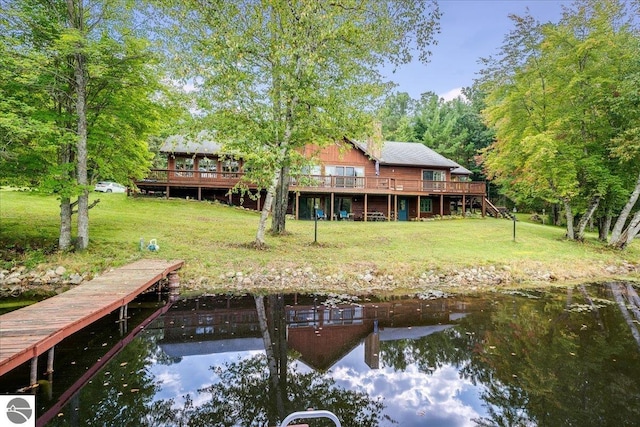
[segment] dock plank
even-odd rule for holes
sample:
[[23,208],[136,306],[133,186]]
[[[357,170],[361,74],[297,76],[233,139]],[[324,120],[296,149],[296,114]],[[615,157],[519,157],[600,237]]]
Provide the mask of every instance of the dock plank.
[[138,295],[183,266],[184,262],[180,260],[169,261],[144,259],[107,272],[66,292],[40,302],[0,316],[0,376],[48,350],[63,339],[130,302]]

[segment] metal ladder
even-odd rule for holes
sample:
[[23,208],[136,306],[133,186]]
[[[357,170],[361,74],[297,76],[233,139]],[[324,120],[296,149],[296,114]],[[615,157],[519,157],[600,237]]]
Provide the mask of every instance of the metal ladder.
[[297,419],[320,418],[327,418],[334,422],[336,427],[341,427],[341,424],[339,420],[336,415],[329,411],[325,410],[311,410],[307,411],[300,411],[289,414],[282,422],[279,427],[286,427],[293,421]]

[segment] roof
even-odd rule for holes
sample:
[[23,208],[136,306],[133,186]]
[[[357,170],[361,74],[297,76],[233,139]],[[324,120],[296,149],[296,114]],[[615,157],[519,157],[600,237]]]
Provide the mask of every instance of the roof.
[[197,154],[219,154],[221,149],[221,145],[210,138],[210,136],[201,133],[196,138],[187,140],[185,136],[181,135],[175,135],[167,137],[159,152],[172,153]]
[[359,142],[354,142],[354,144],[383,165],[397,165],[438,167],[451,169],[460,167],[457,163],[443,156],[421,143],[413,142],[406,142],[384,141],[382,144],[382,150],[378,159],[369,152],[367,143]]
[[459,165],[458,166],[458,167],[452,170],[451,173],[455,175],[470,175],[474,172],[472,172],[464,167]]
[[[452,169],[454,174],[465,175],[470,175],[472,172],[454,162],[421,143],[415,142],[406,142],[384,141],[382,145],[381,155],[378,157],[369,151],[367,142],[350,141],[359,149],[383,165],[434,167]],[[167,138],[161,148],[159,152],[170,153],[193,154],[221,154],[221,144],[214,141],[209,133],[202,132],[193,139],[189,139],[182,135],[174,135]]]

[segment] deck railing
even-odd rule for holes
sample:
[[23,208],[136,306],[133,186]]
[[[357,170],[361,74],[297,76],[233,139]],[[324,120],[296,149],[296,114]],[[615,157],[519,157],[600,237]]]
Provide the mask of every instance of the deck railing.
[[[485,183],[480,181],[432,181],[401,179],[377,176],[371,177],[308,175],[291,180],[290,187],[295,190],[304,190],[311,191],[315,189],[319,191],[359,192],[382,193],[386,192],[462,194],[485,194],[486,188]],[[136,182],[141,187],[152,185],[177,185],[211,187],[232,187],[242,179],[244,174],[240,172],[183,170],[152,169],[146,179]]]

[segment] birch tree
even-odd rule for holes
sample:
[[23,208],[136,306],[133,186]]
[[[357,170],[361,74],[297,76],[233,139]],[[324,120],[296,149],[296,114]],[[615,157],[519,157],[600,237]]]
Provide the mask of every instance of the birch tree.
[[619,199],[621,193],[613,193],[617,188],[630,188],[628,173],[620,170],[620,162],[612,161],[611,151],[617,137],[627,130],[631,123],[615,119],[612,100],[627,80],[637,72],[638,38],[628,17],[630,5],[616,0],[598,1],[585,0],[574,3],[571,9],[566,9],[559,24],[540,24],[530,16],[512,17],[516,26],[506,39],[498,57],[486,61],[480,85],[488,94],[485,117],[496,128],[497,141],[486,150],[484,160],[489,176],[502,185],[507,194],[515,200],[538,198],[551,203],[561,203],[564,208],[568,239],[582,240],[588,223],[599,208],[601,202]]
[[288,183],[292,168],[297,169],[298,151],[308,143],[325,145],[347,136],[355,138],[368,136],[373,121],[369,114],[375,102],[389,87],[380,71],[382,65],[389,63],[396,65],[408,62],[416,51],[421,60],[426,61],[430,53],[428,49],[438,28],[439,11],[435,1],[414,1],[342,0],[335,2],[288,0],[201,1],[173,2],[167,1],[158,24],[168,26],[168,50],[174,52],[177,75],[185,82],[195,85],[199,98],[197,114],[202,126],[214,130],[225,151],[261,154],[245,158],[247,177],[267,191],[255,239],[256,246],[264,247],[267,218],[274,204],[272,228],[275,233],[284,233],[288,196]]
[[[158,130],[161,73],[145,42],[133,30],[133,15],[126,1],[92,2],[84,0],[61,0],[51,1],[29,0],[14,2],[1,0],[5,18],[0,21],[3,53],[7,54],[0,63],[4,76],[9,77],[0,87],[9,102],[0,104],[4,113],[11,113],[12,120],[0,128],[13,144],[6,146],[4,160],[14,172],[10,177],[12,183],[31,186],[54,192],[60,200],[60,221],[59,250],[67,250],[73,248],[72,215],[77,212],[77,230],[76,249],[85,249],[89,243],[89,192],[96,179],[119,179],[123,182],[143,176],[151,161],[146,142],[147,135]],[[18,132],[18,124],[24,124],[24,131]]]

